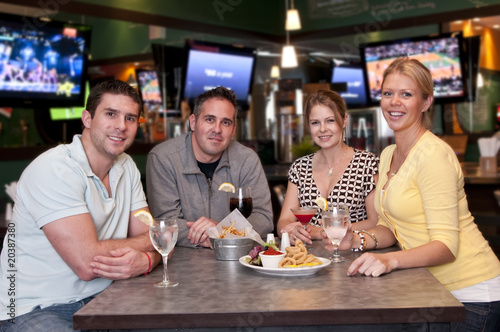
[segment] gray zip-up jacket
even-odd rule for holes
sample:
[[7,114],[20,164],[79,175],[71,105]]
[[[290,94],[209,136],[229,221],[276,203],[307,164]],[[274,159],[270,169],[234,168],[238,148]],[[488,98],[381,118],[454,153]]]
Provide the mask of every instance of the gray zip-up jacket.
[[227,181],[237,187],[251,187],[253,202],[253,212],[247,219],[258,233],[264,238],[269,233],[273,231],[273,219],[269,186],[259,158],[255,152],[237,142],[232,141],[222,155],[211,181],[200,171],[195,158],[191,143],[192,133],[190,132],[176,138],[168,140],[157,145],[148,154],[146,170],[146,182],[147,196],[150,209],[154,217],[170,217],[178,219],[179,229],[178,245],[183,246],[196,247],[187,238],[188,230],[185,221],[194,221],[203,216],[219,222],[230,213],[229,204],[229,194],[218,190],[219,185]]

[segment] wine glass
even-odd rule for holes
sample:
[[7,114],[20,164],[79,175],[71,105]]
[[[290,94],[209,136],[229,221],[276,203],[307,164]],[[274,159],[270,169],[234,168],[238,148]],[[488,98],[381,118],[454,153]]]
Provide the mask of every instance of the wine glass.
[[333,256],[329,259],[334,263],[338,263],[346,261],[346,258],[340,256],[338,248],[340,243],[346,234],[348,228],[350,224],[349,212],[347,206],[343,205],[339,205],[330,207],[329,207],[327,211],[322,211],[322,221],[323,227],[328,237],[332,243],[334,247],[334,251]]
[[236,188],[235,193],[230,194],[230,212],[237,208],[241,212],[244,217],[247,218],[251,215],[253,208],[253,204],[250,187],[243,188],[239,187],[240,188]]
[[149,233],[151,241],[156,250],[162,255],[164,272],[162,281],[154,284],[155,287],[175,287],[179,283],[170,281],[168,275],[167,266],[168,256],[176,244],[178,235],[178,227],[176,219],[155,218],[149,229]]
[[[308,207],[298,207],[292,208],[290,209],[297,219],[303,226],[304,229],[306,229],[308,224],[312,219],[318,210],[318,208],[316,207],[310,206]],[[310,250],[312,247],[306,245],[306,249]]]

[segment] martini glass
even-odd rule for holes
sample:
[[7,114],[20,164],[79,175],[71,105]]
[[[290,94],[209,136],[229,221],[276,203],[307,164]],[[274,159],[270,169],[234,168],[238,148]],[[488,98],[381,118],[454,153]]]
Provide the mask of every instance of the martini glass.
[[[298,220],[303,226],[304,229],[306,229],[307,225],[318,211],[318,209],[319,208],[310,206],[311,207],[299,207],[291,208],[292,213],[293,213]],[[311,249],[311,247],[306,247],[307,249]]]

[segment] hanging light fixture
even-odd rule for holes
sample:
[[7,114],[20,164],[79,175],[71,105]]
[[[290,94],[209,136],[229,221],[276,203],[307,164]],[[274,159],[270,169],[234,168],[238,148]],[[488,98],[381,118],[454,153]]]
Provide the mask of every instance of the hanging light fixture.
[[131,72],[126,82],[128,84],[132,87],[135,88],[137,87],[137,81],[132,73]]
[[297,58],[294,46],[288,44],[283,47],[282,51],[281,62],[281,67],[284,68],[293,68],[298,66]]
[[291,0],[291,7],[287,11],[286,19],[285,30],[289,31],[294,30],[299,30],[301,29],[301,25],[299,13],[297,9],[294,9],[294,5],[293,0]]
[[273,78],[279,78],[280,76],[280,71],[279,66],[275,65],[273,65],[271,69],[270,77]]
[[[290,45],[289,36],[289,32],[288,23],[289,22],[288,15],[289,12],[288,7],[288,0],[285,0],[285,6],[287,10],[287,21],[285,26],[286,36],[286,44],[287,45],[283,46],[281,60],[281,67],[284,68],[293,68],[298,66],[298,63],[296,54],[294,46]],[[299,22],[299,30],[300,28],[300,19]],[[292,1],[292,9],[293,7],[293,0]],[[297,19],[298,17],[298,11],[297,13]]]

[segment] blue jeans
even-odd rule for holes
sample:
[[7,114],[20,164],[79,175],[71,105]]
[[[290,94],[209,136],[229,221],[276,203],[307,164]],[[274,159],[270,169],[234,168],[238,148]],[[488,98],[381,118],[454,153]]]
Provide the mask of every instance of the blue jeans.
[[452,331],[456,332],[469,331],[496,332],[500,331],[500,300],[495,302],[473,303],[463,303],[466,311],[466,321],[459,323],[452,323]]
[[32,311],[26,314],[16,317],[11,320],[1,322],[0,328],[0,332],[45,332],[43,331],[62,332],[73,331],[73,314],[75,313],[91,300],[95,297],[93,296],[73,303],[52,306],[42,309],[38,306]]

